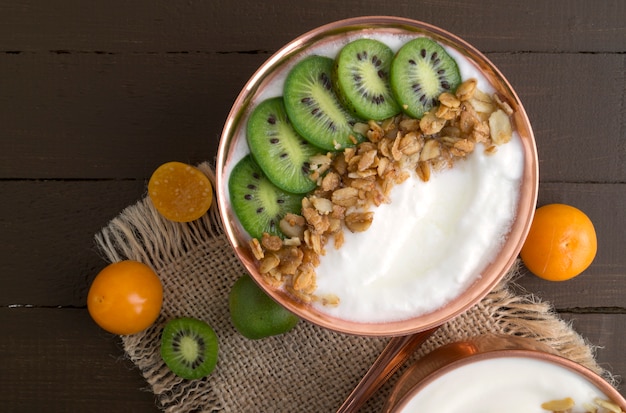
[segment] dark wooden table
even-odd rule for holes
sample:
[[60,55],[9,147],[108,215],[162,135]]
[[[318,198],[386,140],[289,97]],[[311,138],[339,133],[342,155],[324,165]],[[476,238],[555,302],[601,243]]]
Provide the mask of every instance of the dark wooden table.
[[540,205],[555,202],[572,204],[587,212],[596,225],[600,245],[595,263],[581,276],[565,283],[549,283],[526,273],[519,283],[542,299],[549,301],[578,332],[597,347],[597,361],[617,375],[626,375],[626,223],[624,212],[626,201],[626,1],[598,1],[402,0],[394,2],[345,0],[303,1],[144,1],[17,0],[0,2],[0,326],[0,412],[61,411],[65,412],[158,411],[139,371],[124,358],[119,339],[100,330],[90,319],[84,304],[90,281],[105,264],[94,247],[93,235],[124,208],[144,196],[147,179],[156,166],[170,159],[193,163],[214,159],[223,123],[233,101],[253,71],[285,42],[319,25],[347,17],[382,14],[402,16],[433,23],[464,38],[486,54],[508,78],[522,99],[534,127],[540,159]]

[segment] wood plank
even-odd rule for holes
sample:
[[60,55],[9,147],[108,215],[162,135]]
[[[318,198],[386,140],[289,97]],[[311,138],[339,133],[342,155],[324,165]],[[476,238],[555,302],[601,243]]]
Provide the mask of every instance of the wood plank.
[[532,124],[539,155],[541,180],[551,182],[626,182],[626,146],[623,102],[626,95],[626,55],[602,55],[584,54],[552,55],[530,54],[520,56],[513,54],[489,54],[490,58],[509,80],[523,102]]
[[562,311],[569,311],[586,312],[590,311],[626,313],[626,301],[623,294],[622,289],[626,281],[626,275],[622,273],[618,275],[612,274],[600,273],[593,264],[587,271],[575,278],[564,282],[552,282],[540,279],[524,268],[520,277],[515,280],[517,284],[540,299],[551,303],[558,309]]
[[572,328],[576,331],[592,345],[596,347],[596,360],[600,366],[614,375],[619,382],[617,388],[622,395],[626,396],[626,384],[624,380],[626,377],[626,359],[624,355],[626,351],[626,342],[624,342],[622,332],[626,323],[626,314],[584,314],[560,313],[561,317],[572,324]]
[[[152,395],[146,391],[146,384],[139,372],[123,355],[118,339],[103,332],[93,324],[85,310],[67,309],[0,308],[0,323],[12,333],[0,337],[0,361],[3,367],[0,371],[0,403],[5,411],[36,411],[59,412],[75,411],[106,412],[114,411],[157,412]],[[564,319],[572,321],[574,329],[592,344],[601,347],[597,351],[597,361],[615,375],[625,376],[626,372],[626,360],[622,357],[625,347],[618,333],[626,321],[626,315],[604,314],[560,314]],[[624,385],[618,388],[624,394]]]
[[94,234],[98,231],[127,206],[132,204],[142,197],[145,191],[145,181],[0,181],[0,191],[3,195],[3,200],[0,204],[0,273],[3,277],[0,293],[0,306],[16,305],[63,306],[77,307],[85,305],[87,292],[92,279],[105,263],[97,251],[93,240]]
[[551,282],[539,279],[528,272],[518,281],[520,285],[544,299],[554,303],[559,308],[596,307],[611,307],[626,313],[626,300],[621,289],[626,281],[626,260],[624,256],[624,245],[626,245],[626,222],[623,218],[624,205],[626,205],[626,186],[622,184],[570,184],[540,183],[538,206],[553,203],[563,203],[575,206],[585,212],[594,223],[598,240],[598,250],[595,260],[589,268],[576,278],[563,282]]
[[114,411],[157,412],[154,395],[147,391],[147,384],[136,367],[125,357],[118,337],[106,333],[94,324],[85,309],[49,309],[0,307],[0,324],[10,333],[0,336],[0,405],[5,412],[109,412]]
[[[158,164],[173,159],[195,163],[215,157],[219,137],[231,105],[248,78],[268,56],[263,54],[144,54],[104,55],[71,53],[67,54],[0,55],[0,105],[7,109],[0,113],[3,132],[0,141],[0,178],[146,178]],[[541,180],[551,182],[626,182],[626,144],[622,109],[625,79],[626,55],[600,54],[496,54],[488,55],[505,74],[517,90],[533,124],[539,152]]]
[[[0,245],[6,246],[0,251],[0,273],[13,275],[5,278],[0,294],[0,305],[22,304],[40,306],[83,306],[91,278],[104,266],[104,262],[94,249],[93,235],[124,208],[136,202],[145,192],[145,180],[127,181],[0,181],[0,193],[5,194],[5,200],[0,207]],[[592,266],[580,277],[565,284],[544,282],[528,275],[519,282],[532,291],[540,292],[540,296],[555,303],[561,308],[596,306],[626,307],[620,287],[624,283],[626,274],[626,257],[623,253],[626,222],[615,218],[615,213],[606,214],[607,206],[614,208],[626,204],[626,184],[541,184],[539,204],[562,202],[577,206],[588,214],[595,224],[599,240],[598,254]]]
[[145,195],[146,180],[158,164],[173,159],[194,163],[214,158],[222,126],[233,101],[254,70],[283,44],[310,29],[338,19],[367,14],[399,15],[426,21],[454,32],[481,50],[505,73],[519,94],[534,125],[539,150],[541,181],[539,204],[562,202],[577,206],[589,214],[599,233],[598,258],[584,274],[566,283],[548,283],[526,273],[517,282],[543,300],[549,301],[597,349],[598,362],[615,374],[626,378],[624,333],[626,302],[623,298],[626,271],[624,206],[626,202],[626,149],[624,111],[626,76],[624,1],[589,2],[585,0],[523,1],[477,0],[397,1],[392,4],[373,0],[318,1],[294,5],[293,1],[227,3],[223,0],[177,2],[154,0],[148,3],[117,0],[88,5],[78,0],[49,2],[24,0],[0,2],[0,126],[0,246],[0,324],[6,328],[0,340],[0,411],[105,412],[116,411],[157,412],[154,399],[139,371],[125,358],[118,338],[102,331],[93,323],[84,307],[90,280],[106,264],[94,248],[93,235],[121,210]]
[[0,105],[7,110],[0,112],[0,123],[4,126],[0,143],[0,176],[6,178],[146,178],[160,163],[171,160],[195,163],[215,157],[219,137],[230,107],[247,79],[265,58],[259,55],[127,55],[123,56],[99,55],[55,54],[51,55],[8,55],[0,57],[0,83],[3,93],[0,97]]
[[462,1],[416,2],[403,0],[392,3],[369,0],[348,0],[340,2],[325,0],[294,6],[290,0],[275,0],[270,6],[262,2],[243,5],[221,1],[173,3],[166,0],[153,1],[148,8],[142,3],[119,0],[87,5],[78,0],[65,0],[61,2],[29,1],[1,3],[0,7],[3,23],[0,27],[0,51],[44,52],[54,50],[128,52],[185,51],[226,51],[275,50],[289,40],[315,27],[335,20],[361,15],[396,15],[428,22],[453,32],[486,51],[528,50],[549,52],[556,51],[591,51],[622,52],[626,31],[623,18],[626,13],[626,4],[620,0],[599,2],[556,0],[547,3],[541,0],[517,1],[480,0]]

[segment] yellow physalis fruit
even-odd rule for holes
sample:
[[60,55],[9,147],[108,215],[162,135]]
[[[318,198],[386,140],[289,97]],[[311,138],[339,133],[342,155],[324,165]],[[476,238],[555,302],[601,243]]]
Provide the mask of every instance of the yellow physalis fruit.
[[578,275],[588,268],[594,259],[597,251],[597,241],[595,229],[589,217],[582,211],[572,206],[563,204],[548,204],[537,209],[527,238],[521,250],[522,261],[531,272],[541,278],[552,281],[562,281],[570,279]]
[[169,220],[177,222],[188,222],[193,221],[203,216],[211,206],[213,198],[212,184],[206,175],[196,167],[184,163],[172,161],[159,166],[152,175],[148,184],[148,195],[156,209],[161,215]]

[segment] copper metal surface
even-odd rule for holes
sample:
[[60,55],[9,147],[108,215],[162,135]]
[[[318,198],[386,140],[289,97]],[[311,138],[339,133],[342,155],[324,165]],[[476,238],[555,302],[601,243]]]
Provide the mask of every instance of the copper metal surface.
[[[403,18],[383,16],[369,16],[338,21],[315,29],[295,39],[280,49],[263,64],[247,82],[234,103],[225,123],[218,150],[216,177],[217,201],[226,234],[242,263],[261,287],[273,298],[300,317],[325,328],[351,334],[374,336],[396,336],[420,332],[437,326],[463,312],[480,300],[497,284],[510,268],[516,259],[526,236],[535,210],[538,185],[538,165],[535,141],[530,122],[521,102],[511,86],[498,69],[478,50],[453,34],[428,24]],[[388,33],[423,34],[434,38],[438,41],[457,50],[474,62],[501,95],[505,96],[515,111],[515,126],[521,138],[525,159],[516,218],[497,258],[483,271],[481,276],[463,293],[443,307],[429,313],[405,320],[382,323],[359,323],[329,316],[308,305],[295,300],[280,289],[272,288],[263,283],[248,245],[249,236],[239,224],[231,208],[227,189],[229,173],[237,159],[236,147],[241,145],[237,138],[238,131],[244,126],[255,94],[264,88],[276,75],[278,70],[293,64],[303,50],[310,46],[331,42],[349,33],[365,32],[380,31]]]
[[622,410],[626,410],[626,401],[619,392],[600,376],[583,366],[559,355],[551,348],[544,344],[534,340],[525,338],[490,334],[464,341],[448,344],[437,349],[417,361],[404,372],[394,387],[383,410],[384,413],[393,413],[400,412],[418,392],[434,380],[456,368],[472,363],[487,359],[493,359],[511,357],[517,357],[540,360],[561,366],[585,378],[605,394],[607,398],[620,406]]

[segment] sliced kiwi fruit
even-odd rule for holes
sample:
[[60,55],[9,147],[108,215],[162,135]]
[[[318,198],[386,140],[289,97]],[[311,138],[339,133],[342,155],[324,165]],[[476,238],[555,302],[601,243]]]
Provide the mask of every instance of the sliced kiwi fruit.
[[250,152],[269,180],[281,189],[293,193],[306,193],[316,188],[316,182],[310,178],[310,157],[324,152],[301,137],[292,126],[286,113],[282,97],[277,97],[263,101],[254,109],[247,123],[247,140]]
[[386,44],[374,39],[363,38],[351,42],[342,48],[335,61],[332,79],[337,95],[346,108],[360,118],[370,120],[383,120],[398,114],[401,110],[391,91],[389,81],[389,70],[394,53]]
[[457,63],[439,44],[432,40],[424,37],[419,37],[408,42],[399,49],[391,64],[390,75],[391,88],[396,99],[406,114],[420,120],[425,113],[438,104],[438,96],[444,92],[454,92],[461,82],[461,77]]
[[354,125],[359,121],[343,107],[333,90],[331,77],[334,60],[323,56],[311,55],[301,60],[291,69],[286,78],[283,92],[286,111],[294,128],[302,137],[316,146],[325,150],[333,151],[354,145],[358,142],[363,141],[364,137],[353,130]]
[[206,376],[212,372],[216,366],[218,355],[218,339],[214,330],[203,321],[191,318],[184,317],[171,320],[165,325],[162,335],[160,352],[163,360],[170,370],[180,377],[187,379],[198,379]]
[[229,191],[232,208],[244,229],[254,238],[261,238],[264,232],[284,237],[279,228],[280,220],[289,212],[299,214],[301,210],[301,204],[304,194],[295,194],[287,192],[277,187],[269,180],[260,167],[254,160],[251,155],[247,155],[234,166],[229,178]]

